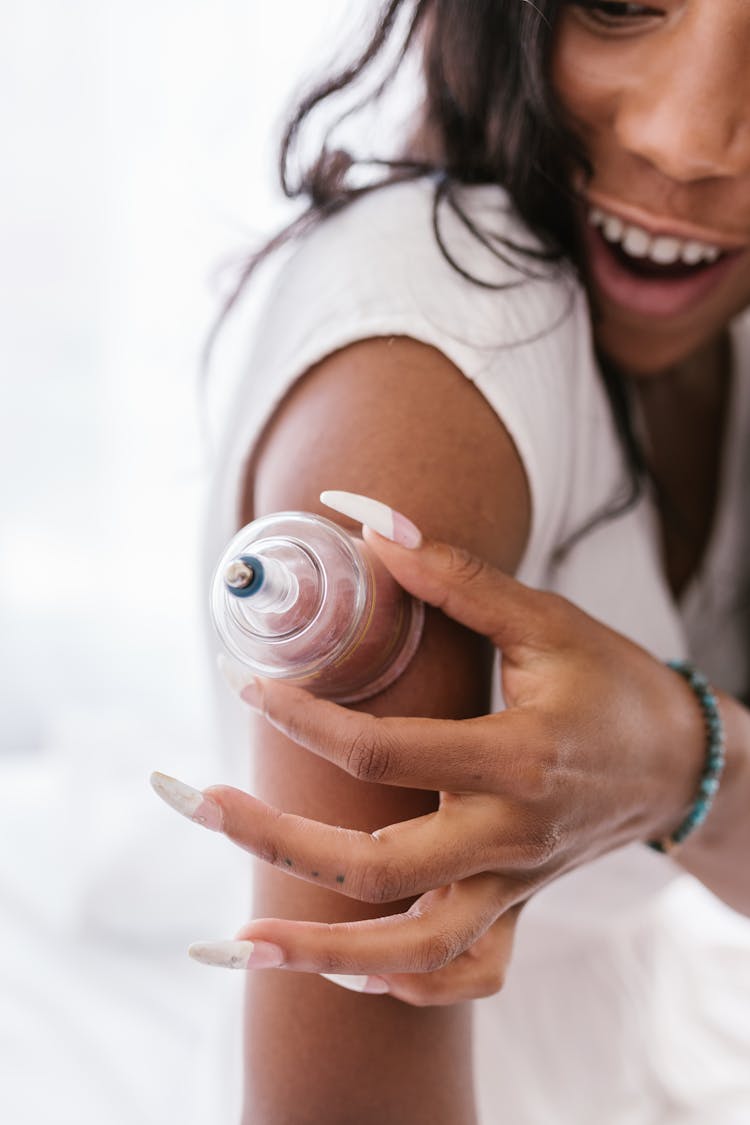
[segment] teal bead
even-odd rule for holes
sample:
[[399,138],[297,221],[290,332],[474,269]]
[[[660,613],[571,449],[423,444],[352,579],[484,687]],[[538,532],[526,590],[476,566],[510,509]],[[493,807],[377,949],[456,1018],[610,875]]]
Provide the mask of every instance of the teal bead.
[[675,832],[664,841],[649,841],[649,846],[660,852],[667,852],[669,844],[679,844],[707,819],[714,797],[720,785],[720,779],[725,763],[725,745],[723,724],[716,697],[706,677],[687,661],[670,660],[666,664],[685,678],[695,694],[702,711],[707,738],[706,757],[705,765],[694,804]]

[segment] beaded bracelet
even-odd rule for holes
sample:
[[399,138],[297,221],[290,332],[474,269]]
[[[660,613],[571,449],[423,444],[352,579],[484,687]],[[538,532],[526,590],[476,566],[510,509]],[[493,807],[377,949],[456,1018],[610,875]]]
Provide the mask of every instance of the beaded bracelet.
[[707,816],[718,788],[725,761],[725,744],[723,723],[720,714],[716,697],[707,680],[689,661],[668,661],[667,665],[684,677],[697,697],[705,720],[707,743],[705,763],[696,799],[685,819],[673,833],[661,840],[649,841],[648,846],[662,853],[672,852],[683,842],[688,835],[702,824]]

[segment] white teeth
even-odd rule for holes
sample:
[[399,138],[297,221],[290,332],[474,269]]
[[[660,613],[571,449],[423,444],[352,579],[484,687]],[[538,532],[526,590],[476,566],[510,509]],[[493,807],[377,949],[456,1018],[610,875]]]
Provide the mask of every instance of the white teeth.
[[649,257],[654,261],[661,264],[671,264],[677,261],[680,257],[681,244],[677,239],[669,237],[659,237],[654,239],[650,248]]
[[622,240],[623,234],[625,230],[625,226],[620,219],[610,216],[604,216],[603,231],[605,237],[608,241],[618,243]]
[[626,253],[635,258],[642,258],[647,256],[650,248],[651,240],[650,236],[643,229],[633,226],[628,226],[625,231],[622,246]]
[[681,256],[683,261],[690,265],[695,264],[703,260],[704,254],[704,245],[695,241],[689,241],[683,245]]
[[694,241],[681,243],[680,252],[681,260],[687,264],[695,264],[705,261],[711,263],[715,262],[721,255],[722,251],[717,247],[699,242]]
[[633,258],[640,259],[646,258],[658,264],[668,265],[681,261],[688,265],[696,265],[702,262],[713,263],[720,257],[722,252],[718,247],[695,240],[683,240],[668,236],[652,236],[648,231],[633,224],[626,224],[616,216],[610,215],[598,208],[592,208],[589,213],[589,222],[594,226],[601,228],[604,238],[609,242],[619,245],[624,252]]

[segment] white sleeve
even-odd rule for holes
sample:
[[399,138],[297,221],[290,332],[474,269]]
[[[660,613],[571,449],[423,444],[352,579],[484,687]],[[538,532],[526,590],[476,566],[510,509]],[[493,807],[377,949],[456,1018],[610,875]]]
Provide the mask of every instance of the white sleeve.
[[[440,230],[449,255],[485,285],[467,279],[448,261],[437,241],[432,224],[432,187],[427,180],[382,189],[357,201],[306,236],[279,274],[261,316],[255,342],[234,404],[213,504],[223,506],[223,538],[234,529],[242,470],[264,423],[296,379],[329,354],[361,339],[404,335],[439,349],[474,384],[492,406],[513,439],[527,474],[531,498],[531,531],[520,573],[528,581],[540,581],[553,550],[615,494],[621,483],[622,466],[612,452],[611,418],[592,354],[586,297],[566,267],[555,270],[515,254],[511,257],[538,275],[530,278],[483,247],[458,217],[444,208]],[[534,244],[507,206],[507,198],[497,188],[474,188],[465,197],[477,222],[521,243]]]

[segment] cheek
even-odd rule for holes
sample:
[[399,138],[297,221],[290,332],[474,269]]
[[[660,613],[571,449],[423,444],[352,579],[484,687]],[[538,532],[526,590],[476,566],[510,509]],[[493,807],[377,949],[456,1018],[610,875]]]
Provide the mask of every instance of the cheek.
[[553,90],[569,121],[584,138],[591,138],[611,128],[615,119],[620,87],[613,59],[608,57],[608,52],[592,50],[589,44],[583,43],[581,35],[567,26],[564,17],[552,52],[551,78]]

